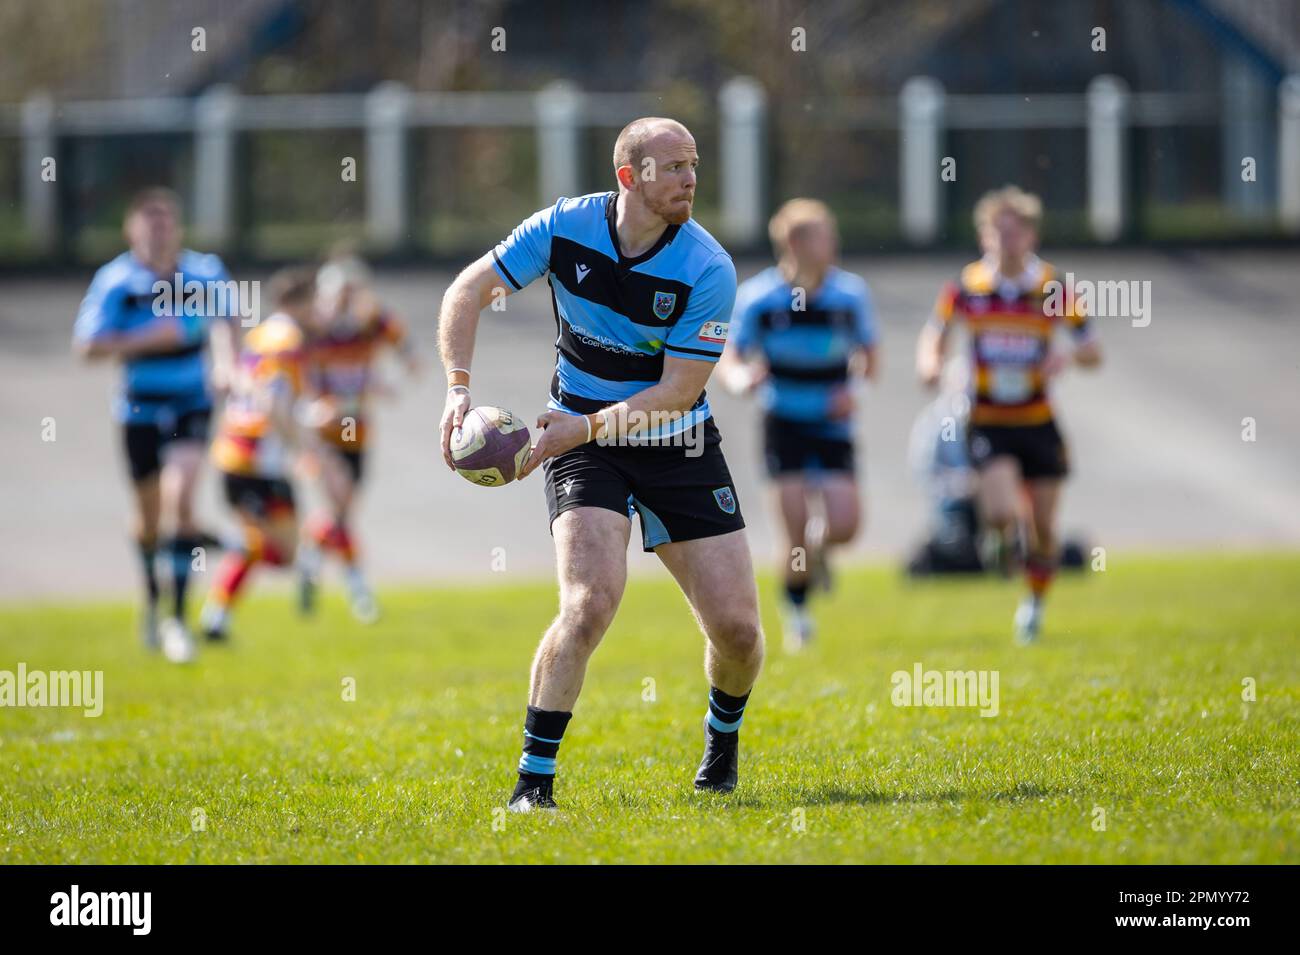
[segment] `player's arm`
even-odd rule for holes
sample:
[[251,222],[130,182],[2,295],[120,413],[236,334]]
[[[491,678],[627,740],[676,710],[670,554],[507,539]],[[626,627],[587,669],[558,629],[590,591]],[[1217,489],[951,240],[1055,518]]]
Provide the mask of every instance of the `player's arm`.
[[665,418],[687,413],[696,404],[727,342],[737,291],[734,265],[728,256],[719,253],[693,290],[687,310],[666,336],[660,381],[622,401],[590,415],[572,415],[559,412],[545,412],[537,422],[543,433],[519,475],[521,480],[544,461],[594,439],[611,441],[659,426]]
[[933,313],[922,329],[917,341],[916,356],[916,369],[918,377],[925,386],[932,388],[937,386],[941,376],[946,344],[959,291],[954,283],[949,283],[940,294]]
[[116,334],[116,318],[125,294],[124,288],[110,286],[102,277],[102,270],[93,280],[78,310],[73,332],[73,351],[88,362],[116,356],[113,344]]
[[1052,355],[1047,372],[1049,377],[1062,371],[1071,364],[1087,369],[1097,368],[1102,363],[1102,351],[1087,315],[1079,309],[1071,294],[1068,302],[1065,320],[1071,331],[1074,343],[1071,349],[1065,352],[1057,352]]
[[461,426],[464,415],[470,407],[469,375],[480,312],[501,296],[513,293],[510,284],[502,279],[494,266],[494,253],[487,253],[462,271],[445,292],[441,305],[438,328],[440,356],[447,376],[448,390],[441,425],[441,442],[444,458],[449,468],[455,470],[450,450],[451,432]]
[[660,381],[625,400],[588,415],[574,415],[550,410],[540,416],[536,425],[543,431],[518,477],[521,481],[546,459],[555,457],[592,440],[611,441],[621,437],[632,436],[655,426],[669,416],[687,414],[699,398],[715,366],[715,362],[665,355],[663,371]]
[[211,323],[209,337],[212,359],[212,368],[211,372],[213,387],[221,396],[229,392],[237,360],[237,339],[233,318],[221,318]]

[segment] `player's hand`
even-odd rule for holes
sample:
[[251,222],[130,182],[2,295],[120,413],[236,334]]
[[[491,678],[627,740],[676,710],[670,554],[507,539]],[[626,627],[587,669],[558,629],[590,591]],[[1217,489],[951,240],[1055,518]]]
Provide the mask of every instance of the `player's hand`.
[[1045,358],[1042,368],[1042,373],[1045,378],[1052,378],[1066,370],[1071,363],[1071,356],[1067,353],[1059,351],[1053,351]]
[[832,391],[827,416],[834,420],[840,420],[848,418],[853,414],[855,403],[851,389],[846,386],[839,386]]
[[453,432],[461,427],[465,415],[472,405],[468,389],[456,388],[447,392],[446,402],[441,421],[441,442],[444,459],[449,469],[455,471],[455,466],[451,455],[450,444]]
[[930,360],[918,360],[917,373],[922,385],[929,390],[936,390],[940,383],[942,369],[939,362]]
[[586,442],[588,438],[588,427],[583,417],[554,411],[548,411],[538,417],[536,427],[541,431],[541,435],[520,472],[517,480],[523,480],[545,460],[560,455]]

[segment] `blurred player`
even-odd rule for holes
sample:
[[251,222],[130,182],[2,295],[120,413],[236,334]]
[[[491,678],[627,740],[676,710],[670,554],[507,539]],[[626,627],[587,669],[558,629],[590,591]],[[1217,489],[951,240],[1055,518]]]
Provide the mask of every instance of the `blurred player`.
[[792,198],[773,217],[768,228],[778,263],[740,285],[730,333],[731,344],[722,358],[722,379],[736,392],[758,389],[764,412],[765,460],[784,537],[778,568],[785,585],[785,647],[792,653],[808,644],[814,632],[807,604],[811,582],[829,587],[828,550],[851,541],[859,529],[861,508],[855,472],[852,420],[854,400],[849,381],[854,373],[873,378],[878,370],[877,338],[867,284],[859,277],[837,267],[838,237],[836,221],[824,202]]
[[223,557],[201,616],[201,627],[208,640],[219,641],[227,637],[230,609],[252,569],[259,562],[284,568],[293,564],[298,532],[293,491],[288,479],[292,455],[299,444],[295,407],[302,392],[305,337],[303,327],[313,307],[315,295],[314,275],[305,269],[278,273],[270,282],[270,294],[276,311],[246,334],[229,396],[210,455],[220,473],[226,498],[239,522],[239,541]]
[[[1020,643],[1032,642],[1040,633],[1044,597],[1057,567],[1056,513],[1062,482],[1068,472],[1068,456],[1047,395],[1048,380],[1072,364],[1092,368],[1101,362],[1101,352],[1085,316],[1075,308],[1072,295],[1056,296],[1065,304],[1058,316],[1049,305],[1055,269],[1035,255],[1042,212],[1040,199],[1011,186],[986,194],[975,207],[975,223],[985,255],[962,270],[959,280],[944,287],[932,316],[917,341],[917,370],[922,381],[932,388],[939,380],[947,335],[955,318],[966,321],[972,342],[973,396],[968,437],[971,462],[979,473],[978,497],[982,526],[994,532],[1004,552],[1012,548],[1023,527],[1028,550],[1024,566],[1030,591],[1015,614],[1015,636]],[[1052,336],[1062,319],[1075,335],[1071,351],[1052,350]]]
[[[135,535],[147,594],[141,633],[148,649],[159,648],[172,662],[186,662],[193,654],[193,639],[185,623],[187,587],[194,549],[204,543],[194,520],[193,501],[208,433],[214,391],[223,391],[234,360],[235,333],[230,319],[236,312],[233,284],[220,258],[183,249],[179,198],[169,189],[154,187],[138,193],[128,204],[123,230],[130,249],[98,270],[80,307],[74,330],[74,347],[85,359],[114,359],[123,366],[121,386],[113,403],[112,415],[121,424],[136,508]],[[154,558],[159,552],[165,556],[171,600],[168,617],[158,623],[159,582]],[[190,296],[178,315],[172,305],[182,289],[197,281],[205,291],[201,301]],[[210,341],[212,363],[206,361]]]
[[304,612],[312,611],[325,553],[334,554],[343,562],[352,612],[357,619],[368,624],[379,617],[376,601],[360,569],[352,520],[355,498],[363,476],[369,429],[369,400],[375,389],[374,363],[383,348],[396,348],[407,362],[408,370],[415,371],[414,359],[403,324],[377,300],[372,290],[369,273],[364,264],[354,257],[344,256],[328,261],[317,275],[317,304],[307,348],[307,385],[312,397],[307,417],[314,423],[318,439],[313,456],[328,509],[307,522],[300,562],[300,602]]
[[640,514],[644,550],[655,552],[677,580],[706,636],[705,669],[711,685],[705,722],[705,752],[693,783],[699,791],[730,792],[738,779],[738,731],[764,655],[756,592],[742,515],[704,390],[726,338],[736,290],[734,266],[725,250],[691,218],[698,160],[695,142],[686,128],[671,119],[644,118],[627,125],[613,148],[618,191],[560,200],[523,221],[505,240],[459,275],[443,298],[439,335],[449,386],[441,427],[444,457],[451,468],[450,438],[470,407],[469,370],[479,312],[503,294],[519,290],[548,272],[559,335],[549,410],[537,422],[543,430],[520,477],[542,464],[559,574],[559,614],[543,638],[534,660],[518,778],[508,805],[514,812],[552,806],[557,751],[582,685],[589,659],[611,623],[623,595],[632,512]]

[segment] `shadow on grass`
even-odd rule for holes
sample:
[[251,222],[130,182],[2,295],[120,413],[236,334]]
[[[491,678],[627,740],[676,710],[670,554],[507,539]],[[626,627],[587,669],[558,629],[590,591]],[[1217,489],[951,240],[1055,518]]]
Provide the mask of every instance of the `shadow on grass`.
[[987,792],[976,790],[945,789],[934,792],[912,792],[886,791],[871,787],[820,787],[804,789],[795,787],[781,790],[772,796],[746,795],[727,799],[727,805],[744,808],[787,808],[791,806],[836,805],[870,805],[981,802],[996,802],[1013,803],[1053,796],[1064,793],[1065,789],[1051,789],[1032,783],[1021,783],[1009,789]]

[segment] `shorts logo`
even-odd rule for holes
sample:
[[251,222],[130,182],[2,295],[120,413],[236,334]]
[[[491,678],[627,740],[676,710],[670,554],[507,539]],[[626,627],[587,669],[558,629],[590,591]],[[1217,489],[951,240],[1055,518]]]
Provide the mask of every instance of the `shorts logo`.
[[675,306],[676,298],[676,293],[656,291],[653,308],[654,315],[663,320],[668,319],[671,315]]
[[705,323],[700,332],[697,338],[701,341],[718,344],[724,344],[727,340],[729,328],[729,323],[712,321]]
[[727,514],[734,514],[736,509],[736,502],[730,487],[722,487],[713,491],[713,495],[720,509]]

